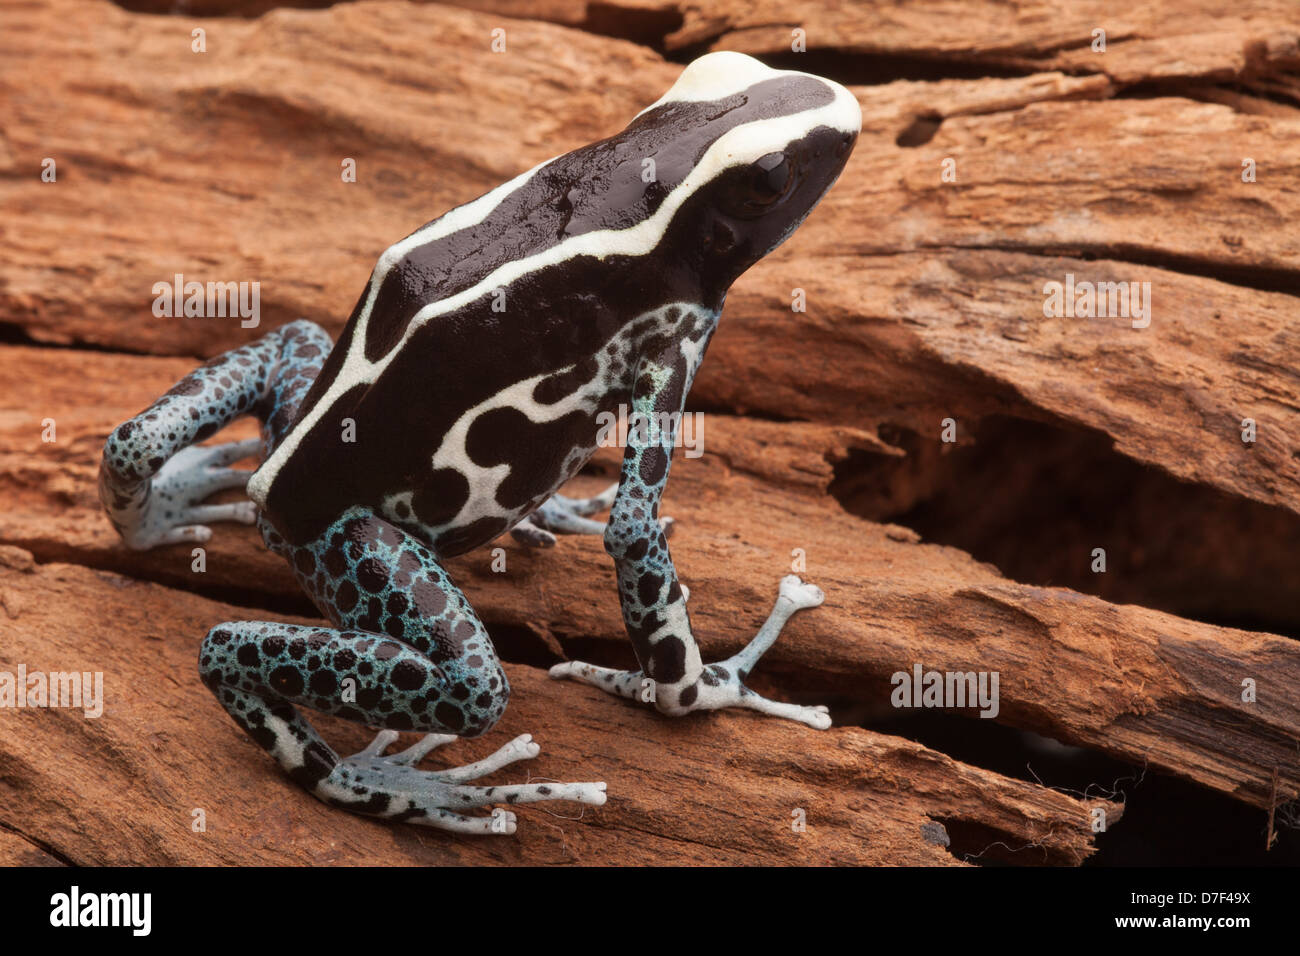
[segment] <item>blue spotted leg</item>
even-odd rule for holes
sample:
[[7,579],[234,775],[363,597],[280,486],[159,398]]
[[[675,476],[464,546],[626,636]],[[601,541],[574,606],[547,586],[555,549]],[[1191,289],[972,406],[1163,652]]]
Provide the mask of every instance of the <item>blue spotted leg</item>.
[[583,499],[572,498],[556,493],[511,529],[512,536],[520,543],[532,548],[548,548],[556,545],[556,534],[604,534],[605,524],[589,517],[612,506],[618,485],[614,484],[596,496]]
[[684,589],[680,584],[657,516],[683,404],[704,348],[684,341],[638,361],[631,412],[642,427],[630,429],[618,491],[605,534],[606,549],[614,559],[624,622],[641,667],[635,671],[621,671],[579,662],[558,663],[549,672],[553,678],[574,678],[628,699],[651,700],[661,713],[676,716],[698,710],[737,706],[801,722],[820,730],[831,726],[827,708],[772,701],[751,691],[744,682],[762,655],[771,647],[787,620],[800,609],[818,606],[825,600],[821,590],[792,575],[782,579],[773,612],[751,642],[737,654],[722,662],[705,666],[691,628]]
[[[587,498],[572,498],[558,493],[554,494],[531,514],[516,524],[510,533],[519,543],[532,548],[550,548],[557,543],[557,534],[581,534],[604,535],[607,526],[605,522],[592,520],[589,516],[610,508],[614,501],[619,486],[616,482],[597,495]],[[673,518],[664,516],[659,521],[666,534],[670,534],[674,523]]]
[[[101,466],[101,497],[123,539],[134,548],[210,539],[209,521],[256,521],[267,545],[290,561],[298,579],[335,628],[310,628],[266,622],[229,622],[212,629],[200,649],[200,675],[235,721],[275,758],[292,778],[320,799],[356,812],[422,823],[460,832],[507,834],[515,832],[515,815],[503,810],[485,818],[460,812],[489,804],[566,799],[597,805],[605,803],[604,783],[472,787],[464,783],[539,752],[526,734],[476,764],[442,771],[421,771],[412,766],[437,744],[487,731],[504,712],[510,691],[488,635],[466,600],[422,542],[360,507],[342,515],[320,539],[305,546],[290,546],[250,502],[207,506],[201,501],[216,491],[245,485],[250,473],[227,466],[279,444],[332,347],[325,331],[301,320],[210,361],[184,378],[157,402],[110,434]],[[341,759],[294,709],[299,704],[386,729],[370,748]],[[245,413],[262,420],[262,439],[208,447],[194,446]],[[428,730],[425,740],[395,756],[382,755],[396,730]]]
[[[251,525],[257,517],[252,501],[206,505],[201,502],[218,491],[246,486],[250,472],[228,467],[244,458],[255,456],[285,430],[331,347],[329,336],[316,324],[299,319],[253,343],[221,355],[190,373],[148,408],[113,431],[106,442],[99,475],[99,497],[115,527],[129,547],[140,550],[181,542],[203,542],[211,539],[210,523],[227,520]],[[242,415],[253,414],[264,422],[262,438],[209,447],[194,446]]]
[[[551,783],[485,787],[464,784],[514,761],[537,756],[538,746],[525,734],[481,762],[443,771],[420,771],[413,766],[429,750],[456,738],[482,735],[496,723],[506,708],[510,689],[487,632],[465,598],[423,542],[365,509],[356,508],[343,515],[320,539],[305,547],[291,547],[264,525],[269,544],[290,559],[300,583],[335,627],[315,628],[256,622],[218,624],[200,648],[200,671],[204,681],[240,727],[269,752],[295,781],[324,802],[354,812],[463,832],[509,834],[515,831],[515,817],[505,810],[488,817],[465,815],[462,811],[487,805],[564,799],[597,806],[605,803],[605,783]],[[367,749],[349,757],[339,757],[297,712],[298,705],[385,729]],[[420,743],[394,756],[381,755],[400,729],[427,732]]]

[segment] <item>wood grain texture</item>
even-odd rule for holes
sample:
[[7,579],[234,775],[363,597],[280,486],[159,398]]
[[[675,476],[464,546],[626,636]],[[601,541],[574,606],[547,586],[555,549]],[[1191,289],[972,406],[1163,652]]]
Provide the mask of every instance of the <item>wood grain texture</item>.
[[[1031,862],[1078,863],[1092,851],[1088,810],[1097,805],[1118,820],[1123,807],[1100,800],[1085,801],[965,765],[915,743],[853,727],[820,732],[731,712],[678,723],[581,686],[551,681],[540,670],[520,665],[507,667],[515,698],[495,736],[438,750],[430,767],[479,759],[515,733],[530,732],[542,744],[542,756],[494,775],[492,780],[604,778],[614,796],[605,807],[521,807],[517,839],[469,838],[369,821],[335,811],[301,791],[232,723],[193,675],[199,640],[210,622],[244,616],[247,610],[83,567],[56,564],[0,571],[6,638],[0,650],[0,669],[103,671],[106,701],[102,717],[87,719],[77,710],[23,709],[4,714],[8,731],[0,758],[3,825],[56,847],[75,864],[172,863],[380,864],[603,863],[954,864],[953,855],[921,833],[934,818],[979,822],[1026,848]],[[343,750],[359,750],[371,737],[363,728],[321,718],[324,730]],[[806,813],[807,830],[794,831],[792,812]],[[204,810],[204,831],[194,830],[195,809]],[[54,760],[48,743],[55,734],[61,742]]]
[[[1300,59],[1287,3],[1253,0],[1224,13],[1202,0],[1161,0],[1112,19],[1111,4],[983,3],[479,2],[448,6],[384,0],[300,10],[212,0],[180,16],[151,1],[34,0],[0,12],[0,641],[0,669],[103,670],[110,707],[97,721],[63,710],[0,710],[0,863],[965,863],[996,841],[1019,863],[1080,864],[1097,848],[1090,810],[1122,829],[1123,803],[1054,791],[869,728],[890,718],[891,676],[913,667],[1001,674],[997,720],[949,711],[946,718],[1030,732],[1174,778],[1259,812],[1300,798],[1300,373],[1296,306],[1300,283]],[[463,763],[529,731],[544,752],[496,778],[607,779],[611,802],[574,820],[523,807],[518,840],[475,840],[348,817],[305,796],[234,726],[196,679],[196,647],[211,624],[231,617],[297,621],[312,613],[285,566],[246,528],[218,526],[199,575],[186,548],[129,553],[99,511],[93,480],[104,437],[204,358],[303,315],[338,333],[379,251],[429,219],[553,155],[614,133],[673,82],[683,56],[708,48],[741,50],[848,80],[864,111],[863,135],[842,180],[790,242],[737,281],[691,399],[706,423],[703,458],[677,457],[664,508],[679,521],[672,545],[706,659],[732,654],[755,632],[798,548],[828,603],[796,617],[752,678],[760,693],[832,707],[838,725],[825,733],[730,712],[672,721],[542,673],[564,658],[631,666],[609,560],[597,539],[562,538],[555,550],[529,553],[503,538],[508,570],[494,573],[486,549],[450,563],[502,651],[516,692],[501,728],[429,759]],[[152,285],[173,277],[261,282],[262,321],[154,318]],[[1044,284],[1076,280],[1150,283],[1151,323],[1044,315]],[[616,475],[617,454],[603,451],[575,487],[593,491]],[[367,742],[364,729],[321,718],[327,737],[344,751]],[[1114,513],[1105,535],[1081,515],[1098,500]],[[1113,564],[1105,576],[1088,571],[1099,539]],[[807,30],[809,54],[788,54],[792,27]],[[509,53],[490,53],[490,30],[505,27]],[[1088,48],[1092,27],[1107,28],[1107,53]],[[58,183],[40,182],[42,158],[57,159]],[[950,847],[926,840],[938,822],[954,836]],[[343,159],[357,160],[358,182],[340,182]],[[190,52],[194,27],[207,31],[207,53]],[[207,832],[190,830],[193,808],[206,810]],[[793,809],[807,810],[807,832],[791,831]],[[955,423],[957,443],[938,441],[945,418]],[[1242,159],[1255,160],[1257,182],[1242,182]],[[243,421],[221,439],[254,433]]]

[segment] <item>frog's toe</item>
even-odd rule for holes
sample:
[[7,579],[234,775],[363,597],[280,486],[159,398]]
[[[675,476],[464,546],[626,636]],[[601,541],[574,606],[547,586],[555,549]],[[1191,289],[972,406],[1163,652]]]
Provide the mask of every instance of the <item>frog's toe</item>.
[[215,522],[226,521],[250,525],[256,522],[257,514],[256,505],[251,501],[244,501],[229,504],[201,505],[185,509],[181,513],[181,518],[199,524],[209,524]]
[[603,535],[606,526],[604,522],[585,517],[552,498],[539,507],[529,518],[534,526],[558,533]]
[[825,593],[815,585],[803,582],[798,576],[792,574],[784,577],[781,581],[779,587],[778,601],[788,602],[796,610],[820,606],[825,600]]
[[491,805],[566,800],[597,806],[606,802],[606,783],[540,783],[483,787],[462,785],[517,761],[536,757],[541,750],[529,734],[520,735],[481,761],[437,771],[418,770],[413,765],[436,746],[459,739],[451,734],[428,734],[410,748],[386,757],[382,752],[398,738],[396,731],[381,731],[370,745],[351,757],[342,758],[317,788],[316,794],[330,803],[360,801],[379,816],[460,832],[514,834],[516,821],[513,814],[497,808],[489,817],[466,816],[458,811]]
[[380,757],[388,747],[399,739],[400,735],[396,730],[385,729],[378,732],[374,739],[362,750],[353,755],[353,758],[372,757]]
[[[421,740],[405,750],[393,755],[389,758],[393,763],[413,766],[417,764],[431,751],[437,747],[453,742],[458,739],[455,735],[430,733],[425,735]],[[396,732],[386,731],[393,734],[396,738]]]
[[517,737],[485,759],[462,766],[434,772],[441,779],[456,783],[477,779],[516,761],[534,758],[540,754],[540,747],[528,733]]
[[217,466],[227,466],[247,458],[260,457],[263,447],[261,438],[251,438],[209,446],[191,446],[190,450],[197,452],[201,459],[202,463],[210,467]]
[[619,486],[615,484],[595,496],[588,498],[571,498],[558,493],[554,494],[541,505],[526,519],[532,527],[554,533],[603,535],[606,529],[606,522],[594,520],[588,516],[610,509]]
[[557,536],[549,531],[539,527],[529,518],[524,518],[510,530],[513,538],[525,547],[534,548],[553,548],[557,542]]
[[549,677],[558,680],[569,679],[597,687],[613,695],[636,700],[650,682],[644,676],[643,672],[613,669],[578,661],[566,661],[553,665],[548,672]]
[[260,446],[260,439],[209,447],[193,446],[183,449],[165,462],[153,479],[154,492],[194,503],[217,491],[246,485],[251,472],[243,469],[233,469],[228,466],[255,453]]
[[148,549],[156,546],[186,543],[205,543],[211,539],[212,535],[211,529],[202,525],[182,525],[168,529],[157,536],[146,538],[138,536],[127,539],[127,543],[133,548],[140,550]]
[[146,550],[154,547],[183,543],[207,543],[214,534],[209,525],[216,522],[231,522],[250,525],[257,521],[257,507],[249,500],[227,504],[207,505],[191,505],[164,489],[155,491],[142,518],[134,527],[121,529],[126,545],[136,550]]
[[827,705],[800,705],[768,699],[742,687],[739,698],[725,706],[737,706],[753,710],[768,715],[799,722],[818,730],[828,729],[833,725]]
[[193,476],[188,490],[192,500],[198,502],[218,492],[233,489],[243,489],[247,484],[252,472],[248,470],[219,467],[214,467]]
[[576,515],[583,516],[589,516],[610,509],[616,497],[619,485],[614,483],[595,496],[587,498],[572,498],[557,493],[551,496],[550,501]]
[[489,816],[466,816],[446,810],[439,810],[436,819],[428,821],[429,825],[452,832],[481,835],[513,835],[517,830],[517,818],[514,813],[503,809],[497,809]]
[[262,448],[261,439],[255,438],[208,446],[192,445],[179,450],[164,462],[154,477],[154,482],[188,484],[216,469],[223,469],[244,459],[259,456]]

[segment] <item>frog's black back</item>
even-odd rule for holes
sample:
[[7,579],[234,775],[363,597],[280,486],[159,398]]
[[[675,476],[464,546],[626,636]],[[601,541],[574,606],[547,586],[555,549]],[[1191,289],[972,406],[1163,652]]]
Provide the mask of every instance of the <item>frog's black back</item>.
[[[685,324],[682,334],[697,334],[691,312],[715,315],[732,280],[798,223],[734,223],[726,228],[738,248],[725,256],[709,250],[711,217],[723,176],[704,184],[687,182],[712,144],[742,124],[809,111],[834,97],[824,82],[798,74],[782,74],[715,101],[667,102],[644,113],[619,135],[567,154],[422,228],[384,254],[289,433],[258,475],[264,511],[285,537],[295,544],[313,539],[350,506],[367,506],[418,532],[443,555],[469,549],[497,535],[551,493],[574,470],[575,456],[595,445],[596,415],[627,401],[635,355],[649,347],[644,337],[666,335],[665,311],[672,307]],[[573,249],[589,232],[632,230],[652,219],[671,196],[677,209],[635,254],[608,255]],[[508,465],[509,475],[494,488],[497,513],[461,516],[477,473],[495,465]],[[435,467],[434,454],[467,411],[486,404],[492,406],[473,418],[457,458]],[[809,155],[844,151],[844,132],[816,127],[805,134]],[[537,417],[520,406],[565,411]],[[585,401],[568,408],[579,389]]]

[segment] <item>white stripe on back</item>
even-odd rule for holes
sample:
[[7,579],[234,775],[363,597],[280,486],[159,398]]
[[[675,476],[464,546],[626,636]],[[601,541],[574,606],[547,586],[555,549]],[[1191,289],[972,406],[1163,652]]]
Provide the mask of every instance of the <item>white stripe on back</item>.
[[[260,506],[265,506],[269,489],[282,466],[306,435],[344,393],[357,386],[374,383],[417,330],[432,319],[458,309],[532,272],[558,265],[577,256],[645,256],[657,248],[678,209],[696,191],[730,167],[749,164],[785,144],[802,138],[820,125],[856,134],[861,125],[860,107],[851,93],[839,84],[813,76],[833,90],[835,98],[827,105],[789,115],[769,118],[734,127],[714,142],[684,180],[667,195],[653,216],[631,227],[619,230],[599,230],[575,236],[537,254],[502,264],[474,285],[421,308],[408,323],[400,341],[375,363],[365,357],[367,321],[383,279],[411,250],[482,222],[511,194],[554,160],[548,160],[471,202],[457,208],[386,250],[380,257],[371,278],[366,302],[358,318],[343,365],[323,396],[293,428],[247,484],[247,494]],[[685,72],[699,74],[684,84],[686,73],[660,102],[687,98],[713,99],[728,95],[721,87],[735,85],[740,91],[760,80],[792,71],[775,71],[742,54],[715,54],[699,59]],[[700,72],[696,67],[710,59],[719,65]]]

